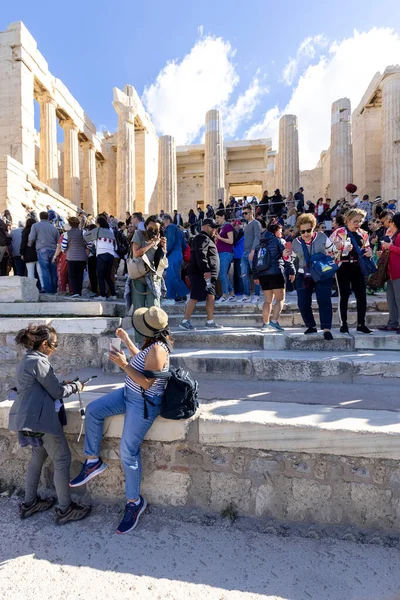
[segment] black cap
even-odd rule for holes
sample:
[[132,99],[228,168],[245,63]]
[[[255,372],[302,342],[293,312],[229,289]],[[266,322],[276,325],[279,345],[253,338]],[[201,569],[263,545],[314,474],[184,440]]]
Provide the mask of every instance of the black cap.
[[206,225],[211,227],[213,228],[217,228],[219,227],[215,220],[211,218],[207,218],[203,220],[202,221],[202,226]]

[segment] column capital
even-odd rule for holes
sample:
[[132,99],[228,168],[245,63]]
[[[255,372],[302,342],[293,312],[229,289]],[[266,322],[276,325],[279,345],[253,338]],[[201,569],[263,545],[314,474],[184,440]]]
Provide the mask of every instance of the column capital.
[[36,97],[37,101],[41,104],[44,103],[48,103],[54,105],[52,106],[57,106],[57,103],[55,99],[51,96],[49,92],[45,91],[41,93],[39,93]]
[[400,66],[394,66],[392,67],[388,67],[385,71],[380,85],[381,89],[385,84],[394,80],[399,80],[400,78]]
[[74,122],[71,118],[67,118],[69,119],[64,119],[61,121],[60,122],[60,126],[64,129],[70,129],[79,132],[79,128]]
[[84,149],[94,149],[94,144],[93,142],[89,140],[86,140],[81,142],[81,147]]
[[114,109],[116,110],[118,117],[125,121],[129,123],[134,124],[135,118],[137,113],[134,109],[133,107],[127,106],[119,102],[113,102]]

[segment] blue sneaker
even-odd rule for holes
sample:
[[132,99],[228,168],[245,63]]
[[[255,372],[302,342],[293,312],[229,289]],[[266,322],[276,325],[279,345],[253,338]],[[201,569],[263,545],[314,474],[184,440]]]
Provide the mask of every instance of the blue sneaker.
[[278,321],[275,321],[277,322],[271,320],[269,324],[271,325],[269,326],[280,332],[283,332],[284,330],[285,329],[281,327]]
[[84,485],[96,476],[103,472],[108,466],[99,458],[97,462],[90,464],[86,461],[83,465],[81,471],[78,476],[73,479],[69,484],[70,487],[78,487]]
[[133,530],[137,526],[139,519],[141,515],[147,507],[147,503],[145,499],[141,495],[139,504],[129,503],[126,504],[124,516],[122,520],[117,529],[117,533],[121,534],[125,534]]

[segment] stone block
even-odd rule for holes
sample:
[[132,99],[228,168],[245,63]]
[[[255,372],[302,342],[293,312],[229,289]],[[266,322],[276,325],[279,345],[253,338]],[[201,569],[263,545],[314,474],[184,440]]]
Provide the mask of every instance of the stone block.
[[142,485],[143,495],[151,502],[157,504],[175,506],[186,506],[190,484],[190,478],[189,474],[185,473],[162,470],[157,470],[145,477],[144,475]]
[[249,474],[261,477],[268,478],[269,475],[278,474],[280,470],[279,462],[274,460],[269,460],[261,458],[258,458],[251,461],[248,466],[248,470]]
[[292,495],[292,479],[285,477],[277,477],[272,480],[265,482],[261,486],[256,489],[254,500],[254,511],[257,517],[270,517],[278,519],[286,519],[287,513],[287,507],[289,499]]
[[221,473],[211,473],[210,477],[211,493],[211,508],[216,511],[220,512],[224,509],[231,503],[241,512],[249,512],[251,481],[249,478],[239,478],[234,475],[220,472]]
[[3,277],[0,277],[0,303],[27,302],[37,302],[39,298],[39,291],[36,285],[36,280],[25,277],[12,276],[14,277],[7,276]]
[[391,524],[389,516],[391,512],[390,506],[391,502],[392,494],[390,490],[381,489],[372,485],[360,483],[351,483],[351,498],[354,509],[358,514],[356,522],[354,518],[351,520],[361,526],[377,528],[387,527]]
[[332,490],[330,486],[303,479],[293,479],[292,484],[292,494],[288,499],[288,504],[287,515],[290,520],[312,522],[316,521],[329,523],[331,519],[331,502]]

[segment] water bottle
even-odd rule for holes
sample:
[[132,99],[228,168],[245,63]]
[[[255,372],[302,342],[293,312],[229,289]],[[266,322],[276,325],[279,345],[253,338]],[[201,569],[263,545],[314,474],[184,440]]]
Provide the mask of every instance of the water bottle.
[[342,249],[342,255],[343,257],[348,256],[350,247],[351,245],[351,241],[347,236],[344,243],[343,251]]

